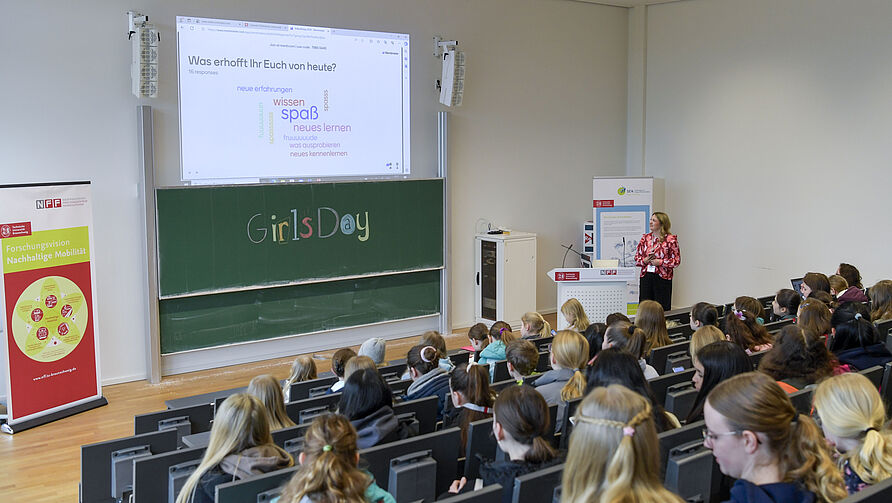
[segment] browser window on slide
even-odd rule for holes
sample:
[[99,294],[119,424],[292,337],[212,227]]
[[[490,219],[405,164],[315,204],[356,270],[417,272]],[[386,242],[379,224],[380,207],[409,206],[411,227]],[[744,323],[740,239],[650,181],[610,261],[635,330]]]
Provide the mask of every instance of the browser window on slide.
[[302,181],[306,179],[404,176],[410,174],[409,145],[409,35],[403,34],[203,18],[177,17],[177,44],[181,163],[181,180],[197,183],[246,183],[262,181]]

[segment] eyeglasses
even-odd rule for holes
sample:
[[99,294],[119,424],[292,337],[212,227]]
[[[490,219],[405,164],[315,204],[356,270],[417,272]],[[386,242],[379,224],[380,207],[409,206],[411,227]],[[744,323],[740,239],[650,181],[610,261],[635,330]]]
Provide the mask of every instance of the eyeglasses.
[[704,441],[708,441],[710,443],[714,442],[719,437],[732,435],[737,436],[743,433],[740,431],[733,431],[721,433],[713,433],[708,430],[708,428],[703,428],[701,431]]

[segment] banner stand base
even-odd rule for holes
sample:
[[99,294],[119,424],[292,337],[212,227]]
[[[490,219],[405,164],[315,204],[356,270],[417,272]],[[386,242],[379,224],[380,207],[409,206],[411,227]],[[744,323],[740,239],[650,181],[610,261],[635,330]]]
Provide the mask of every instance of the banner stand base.
[[4,433],[13,434],[38,426],[70,416],[96,408],[107,405],[108,401],[105,397],[101,396],[97,398],[77,405],[72,407],[29,420],[24,421],[13,424],[3,424],[0,428]]

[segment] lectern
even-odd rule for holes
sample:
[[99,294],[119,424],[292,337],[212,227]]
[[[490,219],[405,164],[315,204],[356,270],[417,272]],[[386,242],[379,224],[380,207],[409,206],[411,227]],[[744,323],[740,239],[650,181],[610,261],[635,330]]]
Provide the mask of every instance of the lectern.
[[635,267],[602,267],[600,268],[558,268],[550,270],[547,275],[557,284],[557,323],[558,329],[567,329],[568,325],[564,317],[560,312],[560,307],[571,298],[575,298],[580,301],[587,315],[592,322],[605,319],[607,315],[617,312],[626,314],[627,310],[628,294],[628,282],[636,279],[639,269]]

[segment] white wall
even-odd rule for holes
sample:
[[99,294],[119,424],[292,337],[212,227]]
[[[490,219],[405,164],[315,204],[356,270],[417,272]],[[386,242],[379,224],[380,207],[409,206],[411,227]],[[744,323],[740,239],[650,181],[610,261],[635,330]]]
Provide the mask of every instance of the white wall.
[[693,0],[649,7],[647,19],[646,126],[646,175],[665,178],[667,208],[679,237],[683,258],[675,280],[674,304],[680,306],[703,300],[723,302],[740,295],[766,295],[789,285],[788,279],[812,270],[833,273],[840,261],[858,265],[867,285],[891,276],[887,250],[892,242],[889,221],[889,171],[892,158],[892,70],[890,62],[892,3],[881,0],[746,0]]
[[[560,262],[560,242],[577,241],[578,222],[590,217],[591,176],[623,173],[625,160],[626,9],[555,0],[458,0],[447,5],[431,0],[327,0],[245,2],[233,0],[119,2],[112,0],[87,0],[72,4],[45,0],[4,4],[4,24],[0,34],[0,184],[84,179],[93,181],[97,283],[102,374],[106,384],[145,377],[145,268],[141,238],[144,223],[138,201],[138,172],[135,105],[147,103],[155,107],[156,158],[159,184],[177,183],[178,166],[174,15],[187,15],[408,32],[413,39],[413,161],[416,171],[436,172],[436,100],[433,82],[439,72],[430,41],[436,35],[458,39],[468,55],[465,104],[453,114],[450,139],[453,243],[452,254],[453,326],[468,326],[473,320],[473,273],[472,238],[477,217],[540,234],[538,308],[554,309],[554,289],[543,273]],[[130,45],[126,38],[126,11],[130,8],[146,13],[162,30],[161,92],[157,100],[137,100],[130,95]]]

